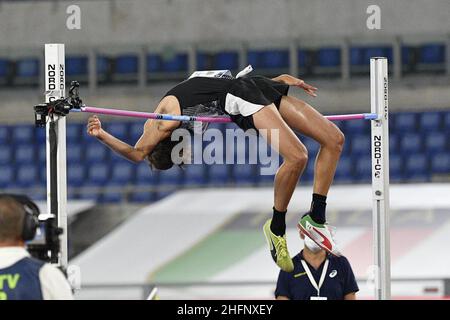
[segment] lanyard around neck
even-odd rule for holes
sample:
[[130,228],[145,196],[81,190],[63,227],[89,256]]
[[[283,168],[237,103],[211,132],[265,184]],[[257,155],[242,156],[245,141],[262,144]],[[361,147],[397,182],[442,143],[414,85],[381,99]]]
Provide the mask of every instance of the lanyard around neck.
[[317,291],[317,296],[320,296],[320,289],[324,281],[328,267],[329,263],[329,261],[330,260],[326,259],[319,282],[319,284],[317,284],[306,262],[302,258],[301,262],[308,277],[311,283]]

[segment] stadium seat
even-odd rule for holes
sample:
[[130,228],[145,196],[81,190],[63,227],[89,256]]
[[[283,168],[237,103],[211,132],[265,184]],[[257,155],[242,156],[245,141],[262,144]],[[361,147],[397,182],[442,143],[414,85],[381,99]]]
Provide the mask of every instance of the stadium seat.
[[421,46],[419,52],[419,63],[428,64],[439,64],[444,62],[445,60],[445,45],[443,44],[428,44]]
[[250,50],[247,54],[247,59],[248,63],[252,65],[254,68],[269,69],[275,69],[288,68],[289,64],[289,50],[260,50],[254,51]]
[[93,143],[88,143],[83,146],[85,156],[85,160],[87,164],[96,163],[104,163],[107,161],[108,155],[108,151],[107,147],[103,145],[96,141],[91,142]]
[[125,185],[131,183],[134,179],[134,165],[131,163],[125,160],[122,161],[118,163],[115,163],[112,167],[112,172],[111,176],[110,181],[109,183],[115,185]]
[[405,113],[400,113],[396,114],[395,119],[395,130],[402,133],[409,132],[416,132],[417,130],[417,114],[415,113],[411,113],[403,112]]
[[360,182],[368,182],[371,180],[372,168],[371,156],[363,156],[361,157],[357,157],[355,161],[356,161],[355,170],[355,179]]
[[69,76],[84,76],[88,74],[88,57],[84,56],[70,56],[66,57],[66,75]]
[[17,125],[12,128],[12,141],[16,143],[33,143],[34,133],[34,127],[30,125]]
[[9,67],[10,63],[9,60],[4,59],[0,59],[0,79],[5,79],[8,75],[9,71]]
[[307,137],[303,137],[302,136],[301,141],[305,146],[308,152],[308,155],[310,159],[315,157],[320,147],[319,143],[318,143],[312,139]]
[[370,58],[373,57],[382,56],[387,57],[390,62],[392,61],[392,48],[388,47],[350,47],[350,64],[354,66],[361,66],[365,65],[366,66],[370,64]]
[[256,184],[258,175],[260,175],[259,169],[257,172],[257,167],[256,165],[248,164],[236,164],[232,166],[232,174],[233,182],[238,185],[252,185]]
[[237,52],[234,52],[231,51],[227,52],[222,52],[218,53],[215,57],[215,61],[214,68],[216,69],[223,70],[223,69],[227,70],[231,70],[238,69],[239,67],[239,56]]
[[96,70],[98,77],[99,75],[99,80],[103,80],[102,81],[106,80],[109,76],[111,72],[111,65],[110,58],[109,58],[105,56],[97,56],[96,61]]
[[437,131],[441,130],[441,126],[443,115],[441,112],[425,112],[420,115],[420,128],[422,132]]
[[136,173],[134,181],[137,185],[156,185],[158,182],[159,171],[157,170],[151,170],[151,169],[147,163],[142,163],[138,165],[136,169]]
[[297,54],[298,64],[299,67],[302,68],[306,67],[309,63],[309,55],[307,51],[303,50],[298,50]]
[[137,142],[141,135],[142,135],[145,122],[137,121],[135,122],[130,122],[129,125],[129,134],[130,138],[133,143]]
[[10,139],[9,132],[9,128],[10,127],[2,125],[4,126],[0,126],[0,144],[5,144],[10,142],[9,137]]
[[108,181],[109,177],[109,166],[106,164],[101,163],[97,163],[91,165],[88,170],[88,179],[87,184],[90,185],[94,185],[101,186],[105,184]]
[[162,55],[158,54],[151,54],[147,55],[147,73],[164,72],[183,72],[188,70],[188,55],[185,53],[179,53],[174,55],[170,55],[166,57]]
[[[339,161],[336,171],[335,176],[335,181],[338,182],[347,182],[352,181],[353,177],[353,170],[354,166],[352,157],[347,156],[343,156]],[[313,166],[313,163],[310,165]],[[370,165],[369,168],[370,170]]]
[[73,123],[71,123],[67,125],[66,129],[66,133],[67,143],[77,143],[81,141],[83,132],[82,131],[86,128],[85,124]]
[[351,154],[355,156],[366,155],[370,155],[371,151],[371,137],[365,134],[356,134],[358,135],[353,135],[350,140],[351,148]]
[[128,127],[127,123],[123,122],[109,122],[105,127],[106,131],[121,140],[128,142]]
[[17,171],[16,178],[16,182],[19,187],[27,187],[34,186],[37,182],[38,175],[37,174],[36,166],[34,165],[23,165],[25,166],[20,166]]
[[202,185],[206,183],[206,169],[207,169],[206,165],[198,164],[193,164],[189,165],[186,165],[184,169],[184,184],[188,186],[191,185]]
[[173,166],[173,167],[167,170],[161,171],[159,173],[159,184],[162,185],[176,185],[181,184],[183,177],[183,172],[181,168],[180,168],[176,165]]
[[149,203],[154,201],[155,199],[156,194],[154,192],[144,191],[138,191],[140,192],[135,192],[131,194],[130,199],[130,201],[140,203]]
[[119,191],[112,189],[113,190],[104,189],[98,200],[99,203],[119,203],[125,200],[125,195],[123,194]]
[[23,58],[25,59],[18,60],[16,63],[16,73],[17,77],[22,78],[29,78],[38,77],[39,75],[39,60],[35,58]]
[[434,155],[434,156],[431,160],[431,169],[432,173],[443,174],[450,174],[450,153],[446,152],[447,153],[441,153]]
[[402,135],[400,139],[400,146],[401,152],[405,153],[408,155],[411,153],[416,153],[421,151],[422,149],[422,137],[420,134],[416,133],[407,133],[403,135]]
[[393,177],[401,177],[403,172],[404,163],[402,158],[401,155],[397,154],[390,154],[389,159],[390,176]]
[[220,185],[226,184],[229,183],[229,166],[224,164],[213,164],[208,167],[208,180],[209,184]]
[[79,186],[83,185],[83,184],[85,180],[85,166],[82,164],[72,164],[67,167],[67,181],[69,186],[79,187]]
[[13,152],[11,147],[7,145],[0,147],[0,165],[4,166],[9,165],[13,162]]
[[114,72],[119,75],[122,75],[137,74],[138,68],[138,59],[137,55],[129,54],[130,55],[125,55],[116,57],[115,62],[115,68]]
[[318,50],[317,54],[318,62],[318,66],[323,67],[336,67],[340,65],[341,63],[341,52],[340,48],[322,48]]
[[442,152],[446,152],[447,148],[448,141],[450,137],[450,135],[443,132],[431,132],[426,135],[425,140],[425,147],[428,152],[432,154]]
[[0,166],[0,188],[4,188],[6,189],[11,185],[14,183],[14,171],[12,167],[13,166]]
[[389,149],[391,154],[399,152],[399,138],[397,134],[396,133],[392,133],[392,129],[391,132],[389,135]]
[[79,163],[81,162],[83,158],[83,154],[85,153],[85,150],[83,150],[82,146],[78,144],[68,144],[66,148],[66,150],[67,162],[70,164],[75,163]]
[[348,121],[345,125],[345,129],[344,134],[365,134],[370,132],[370,121],[358,120],[354,120],[356,121]]
[[405,159],[406,160],[405,167],[405,172],[408,177],[415,175],[416,176],[425,174],[428,170],[428,160],[425,154],[423,153],[418,153],[416,154],[411,154],[406,156]]
[[35,153],[34,146],[30,144],[23,144],[21,145],[17,145],[14,150],[15,152],[15,163],[20,165],[25,164],[30,164],[34,163],[36,159],[35,158],[36,154]]

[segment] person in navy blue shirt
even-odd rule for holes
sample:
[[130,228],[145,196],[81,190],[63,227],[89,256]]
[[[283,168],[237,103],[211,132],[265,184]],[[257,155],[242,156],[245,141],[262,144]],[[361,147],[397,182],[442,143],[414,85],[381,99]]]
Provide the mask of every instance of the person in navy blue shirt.
[[356,300],[356,294],[359,290],[355,277],[349,262],[344,256],[337,257],[327,253],[309,238],[299,229],[299,233],[305,244],[303,250],[292,259],[294,264],[294,271],[290,272],[280,271],[275,292],[275,296],[277,300]]

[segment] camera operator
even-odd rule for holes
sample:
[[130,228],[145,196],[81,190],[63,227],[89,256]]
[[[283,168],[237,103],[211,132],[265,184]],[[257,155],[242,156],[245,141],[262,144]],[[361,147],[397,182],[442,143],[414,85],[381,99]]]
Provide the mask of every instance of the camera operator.
[[39,213],[37,206],[26,196],[10,195],[0,195],[0,300],[72,300],[73,296],[70,286],[62,272],[54,266],[39,260],[32,258],[25,248],[25,241],[30,241],[35,237],[36,231],[39,226],[39,222],[37,217]]

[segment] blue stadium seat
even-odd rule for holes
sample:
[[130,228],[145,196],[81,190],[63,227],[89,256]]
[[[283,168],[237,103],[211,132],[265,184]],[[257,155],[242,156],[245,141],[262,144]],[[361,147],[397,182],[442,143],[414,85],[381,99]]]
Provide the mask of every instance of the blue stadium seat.
[[96,71],[98,75],[103,76],[107,75],[110,71],[111,65],[110,60],[108,57],[104,56],[97,56],[96,61]]
[[421,114],[419,124],[420,122],[420,129],[424,132],[435,131],[439,131],[441,128],[441,126],[443,115],[441,112],[426,112]]
[[167,170],[161,171],[159,173],[159,184],[162,185],[176,185],[181,184],[183,177],[183,172],[181,168],[180,168],[176,165],[173,166],[173,167]]
[[[41,164],[45,164],[46,162],[46,146],[42,146],[44,145],[38,147],[38,162]],[[66,148],[66,152],[67,153],[67,150]],[[68,155],[66,154],[66,156]]]
[[221,52],[216,55],[214,67],[216,69],[223,70],[221,69],[231,70],[238,69],[239,67],[239,56],[237,52],[233,52],[229,51],[231,52]]
[[404,164],[403,160],[400,154],[394,153],[395,154],[390,154],[389,159],[390,176],[393,177],[401,177],[402,175]]
[[76,197],[77,199],[84,200],[89,200],[97,202],[100,200],[101,195],[99,190],[94,188],[88,188],[90,189],[86,189],[84,192],[80,192]]
[[141,135],[142,135],[144,126],[145,123],[140,121],[136,122],[133,122],[129,124],[129,133],[131,141],[133,141],[133,143],[137,142]]
[[85,150],[83,150],[82,146],[78,144],[68,144],[66,148],[66,152],[67,162],[70,164],[75,163],[79,163],[82,161],[83,155],[85,152]]
[[445,59],[445,45],[443,44],[427,44],[420,47],[419,62],[419,63],[428,64],[436,64],[443,63]]
[[220,185],[225,184],[229,182],[229,166],[224,164],[214,164],[209,166],[208,171],[208,180],[210,184]]
[[107,164],[99,163],[95,163],[90,166],[88,170],[88,179],[87,184],[90,185],[94,185],[101,186],[105,184],[109,179],[109,167]]
[[255,68],[268,69],[272,69],[287,68],[289,65],[289,50],[256,50],[254,51],[250,50],[247,54],[247,59],[248,63],[252,65]]
[[232,175],[234,183],[238,185],[254,185],[258,181],[258,177],[260,173],[256,165],[248,164],[236,164],[232,166]]
[[156,196],[157,195],[153,192],[145,191],[138,191],[140,192],[135,192],[131,194],[130,199],[132,202],[143,203],[149,203],[154,201]]
[[308,52],[304,50],[298,50],[297,55],[298,62],[298,66],[302,68],[306,66],[308,62]]
[[115,73],[118,74],[136,74],[138,70],[138,59],[137,55],[133,55],[132,54],[128,55],[118,56],[115,60]]
[[12,136],[12,141],[16,143],[31,143],[33,142],[34,134],[34,127],[30,125],[17,125],[13,127]]
[[71,123],[67,125],[66,130],[67,143],[78,143],[82,141],[82,137],[84,132],[82,132],[86,130],[86,125],[84,124],[75,123]]
[[422,150],[422,137],[420,134],[414,133],[407,133],[403,135],[402,134],[400,141],[400,146],[401,152],[409,154],[410,153],[416,153]]
[[148,164],[146,163],[142,163],[138,165],[136,169],[136,173],[134,181],[137,185],[155,185],[158,183],[158,179],[159,171],[157,170],[151,170]]
[[107,161],[108,151],[107,147],[103,145],[96,141],[94,141],[91,143],[85,144],[83,148],[85,156],[85,160],[87,164],[96,163],[104,163]]
[[314,158],[318,151],[320,147],[319,143],[318,143],[312,139],[307,137],[305,137],[301,139],[302,143],[304,144],[308,152],[308,155],[310,159]]
[[370,136],[363,134],[356,134],[358,135],[353,135],[350,140],[351,148],[351,154],[356,156],[361,155],[370,155],[371,151],[371,141]]
[[359,120],[355,120],[353,121],[348,121],[345,126],[345,129],[344,134],[363,134],[367,133],[368,134],[370,130],[370,121]]
[[322,48],[318,50],[318,66],[323,67],[336,67],[340,65],[341,63],[341,52],[340,48]]
[[109,122],[105,127],[106,131],[121,140],[126,141],[128,140],[128,127],[127,123],[121,122]]
[[158,201],[163,199],[169,196],[173,193],[173,189],[172,191],[160,191],[155,193],[155,201]]
[[198,164],[193,164],[189,165],[186,165],[184,169],[184,184],[189,186],[190,185],[202,185],[206,183],[206,169],[207,169],[206,165]]
[[85,166],[82,164],[72,164],[67,167],[67,181],[69,186],[73,186],[78,187],[84,184],[85,178]]
[[[343,156],[339,161],[335,175],[335,181],[338,182],[347,182],[352,181],[353,177],[353,171],[354,165],[353,160],[351,157],[347,156]],[[370,165],[369,168],[370,170]]]
[[397,134],[396,133],[392,133],[393,130],[392,129],[389,135],[389,149],[391,154],[399,152],[399,138]]
[[416,132],[417,130],[417,114],[415,113],[397,113],[395,117],[395,130],[402,133],[409,132]]
[[412,63],[412,60],[414,52],[414,48],[410,46],[402,46],[401,49],[401,53],[402,65],[408,65]]
[[421,153],[416,153],[418,154],[411,154],[407,156],[406,155],[405,172],[408,177],[414,176],[421,175],[425,174],[428,170],[428,160],[425,154]]
[[18,165],[26,164],[30,164],[35,162],[35,155],[36,157],[34,146],[31,144],[24,144],[22,145],[17,145],[15,148],[15,163],[20,164]]
[[39,75],[39,60],[34,58],[27,58],[19,60],[16,63],[16,72],[18,77],[23,78],[38,77]]
[[131,183],[134,179],[134,165],[128,161],[124,160],[124,161],[116,163],[112,166],[112,172],[110,180],[110,184],[119,185],[125,185]]
[[2,166],[11,164],[13,161],[13,154],[12,149],[10,146],[6,145],[7,146],[2,146],[0,149],[0,165],[2,165]]
[[69,56],[67,57],[66,58],[66,75],[69,76],[76,76],[81,75],[79,76],[87,75],[88,73],[88,57],[84,56]]
[[354,66],[361,66],[365,65],[366,66],[370,64],[370,58],[373,57],[382,56],[387,57],[390,62],[392,62],[392,48],[388,47],[350,47],[350,64]]
[[12,167],[13,166],[0,166],[0,188],[7,188],[14,183],[14,171]]
[[99,197],[98,202],[101,203],[119,203],[126,199],[122,193],[118,191],[113,189],[114,190],[104,190],[101,196]]
[[431,132],[426,135],[425,140],[425,145],[426,149],[429,153],[433,153],[446,152],[447,148],[448,141],[450,137],[450,134],[442,132]]
[[6,78],[7,74],[8,76],[10,62],[9,61],[9,60],[4,59],[0,59],[0,79],[2,78]]
[[19,187],[27,187],[34,186],[37,182],[38,175],[37,174],[36,166],[34,165],[25,165],[18,168],[16,176],[16,182]]
[[9,138],[9,127],[7,126],[0,126],[0,144],[5,144],[10,142]]
[[357,157],[355,160],[356,163],[355,168],[355,177],[357,181],[362,182],[369,182],[371,179],[372,166],[371,161],[371,156],[367,156]]
[[165,57],[159,54],[151,54],[147,55],[147,73],[162,72],[183,72],[188,70],[188,55],[185,53],[177,53],[179,54],[172,55]]
[[44,128],[35,128],[34,132],[35,140],[37,143],[38,144],[44,146],[46,142],[46,129]]
[[431,169],[432,173],[443,174],[447,174],[447,176],[450,172],[450,153],[446,152],[447,153],[441,153],[437,154],[432,158],[431,163]]

